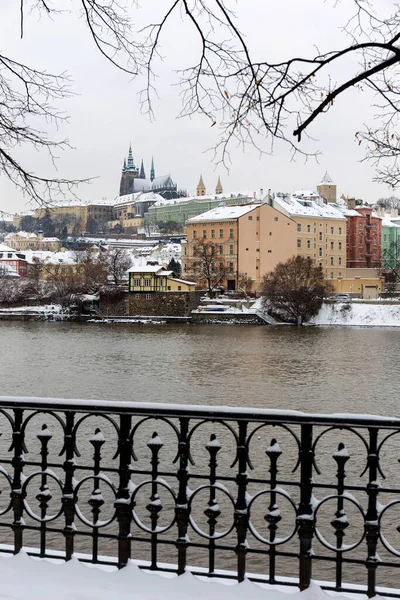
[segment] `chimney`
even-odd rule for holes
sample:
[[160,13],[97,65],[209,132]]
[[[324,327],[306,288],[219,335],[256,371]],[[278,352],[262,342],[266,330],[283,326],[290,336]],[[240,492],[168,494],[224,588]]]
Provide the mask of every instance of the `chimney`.
[[398,217],[398,209],[396,208],[391,208],[391,217],[394,218]]

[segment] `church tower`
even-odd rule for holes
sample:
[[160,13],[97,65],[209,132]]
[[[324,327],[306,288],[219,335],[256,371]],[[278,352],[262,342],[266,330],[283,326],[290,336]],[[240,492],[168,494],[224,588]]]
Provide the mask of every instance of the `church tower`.
[[206,194],[206,190],[202,176],[201,174],[200,177],[197,187],[196,194],[198,196],[205,196]]
[[124,159],[124,163],[121,175],[119,195],[125,195],[133,192],[134,186],[133,180],[139,177],[139,169],[135,166],[132,151],[131,145],[130,143],[128,154],[128,159]]
[[319,194],[323,199],[325,203],[336,202],[337,198],[337,186],[333,182],[327,171],[326,171],[321,183],[317,186],[317,190]]
[[155,178],[155,173],[154,164],[154,160],[152,156],[151,166],[150,177],[152,183]]
[[144,168],[143,159],[141,161],[141,165],[139,178],[141,179],[145,179],[146,177]]
[[222,184],[221,183],[220,178],[218,175],[218,179],[215,191],[215,194],[222,194],[223,192]]

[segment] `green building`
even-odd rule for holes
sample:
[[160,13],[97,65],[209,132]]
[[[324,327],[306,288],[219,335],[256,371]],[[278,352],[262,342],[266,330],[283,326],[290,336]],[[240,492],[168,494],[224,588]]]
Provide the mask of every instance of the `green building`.
[[158,225],[172,221],[184,226],[187,220],[202,213],[222,205],[230,206],[231,205],[241,205],[256,201],[260,201],[261,197],[255,198],[256,194],[243,193],[231,194],[223,194],[207,195],[158,202],[150,207],[144,217],[144,221],[145,225]]
[[400,265],[400,217],[392,218],[385,214],[382,221],[382,268],[388,270],[397,269]]

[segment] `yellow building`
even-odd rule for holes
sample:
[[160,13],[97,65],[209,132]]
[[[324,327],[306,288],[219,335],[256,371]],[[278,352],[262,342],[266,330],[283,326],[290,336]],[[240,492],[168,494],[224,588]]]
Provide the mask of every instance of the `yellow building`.
[[346,267],[346,219],[342,212],[330,204],[325,204],[317,194],[309,192],[297,192],[291,195],[277,194],[270,199],[273,206],[285,215],[291,217],[296,223],[296,254],[311,258],[315,264],[321,265],[326,279],[334,280],[345,277]]
[[162,265],[147,265],[145,266],[136,266],[132,267],[128,270],[129,278],[129,291],[138,293],[139,294],[144,292],[150,294],[156,292],[173,292],[182,291],[187,292],[194,291],[196,286],[194,282],[187,281],[171,277],[172,271],[166,271]]
[[113,219],[113,208],[114,202],[107,200],[101,200],[90,203],[77,200],[59,203],[53,205],[49,208],[39,208],[35,210],[34,218],[41,219],[47,214],[53,219],[64,217],[68,233],[77,235],[89,229],[90,221],[95,222],[100,228]]
[[61,247],[61,243],[59,239],[55,237],[45,237],[41,234],[36,235],[35,233],[20,231],[16,233],[10,233],[5,236],[5,243],[9,246],[17,250],[25,251],[28,250],[36,250],[58,252]]
[[296,223],[289,217],[285,216],[267,203],[254,203],[246,205],[218,207],[190,219],[186,222],[187,234],[187,242],[182,244],[182,263],[183,273],[187,276],[193,272],[198,259],[196,253],[199,239],[210,243],[217,260],[223,265],[227,274],[223,284],[230,290],[238,289],[239,274],[244,273],[253,280],[253,289],[259,289],[263,276],[274,269],[279,262],[283,262],[296,254]]
[[380,270],[375,268],[362,268],[358,269],[354,268],[345,269],[343,278],[338,278],[334,281],[335,293],[347,293],[354,297],[359,297],[367,299],[379,298],[378,297],[384,290],[385,279],[381,275]]

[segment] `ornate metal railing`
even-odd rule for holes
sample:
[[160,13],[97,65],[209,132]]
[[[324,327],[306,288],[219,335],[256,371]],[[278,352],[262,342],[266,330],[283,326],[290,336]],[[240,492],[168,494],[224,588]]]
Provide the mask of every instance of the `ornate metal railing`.
[[367,592],[370,597],[378,593],[400,598],[400,563],[400,419],[348,415],[321,415],[292,412],[178,405],[19,398],[0,399],[0,551],[16,553],[26,547],[34,555],[70,559],[74,552],[83,560],[125,566],[130,558],[139,560],[144,568],[174,570],[181,575],[186,569],[216,577],[221,576],[292,585],[305,589],[314,577],[328,589]]

